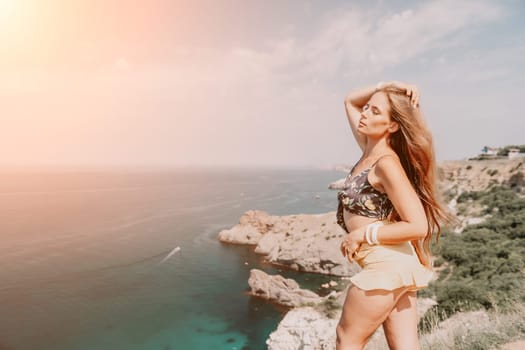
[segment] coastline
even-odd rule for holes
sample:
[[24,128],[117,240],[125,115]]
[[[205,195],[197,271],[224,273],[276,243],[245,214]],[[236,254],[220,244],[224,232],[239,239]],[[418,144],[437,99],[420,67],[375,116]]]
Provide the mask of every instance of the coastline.
[[[340,254],[339,247],[340,241],[345,233],[337,223],[334,211],[318,214],[302,214],[278,216],[259,210],[249,210],[240,217],[239,223],[231,228],[219,232],[218,238],[222,243],[253,245],[255,253],[263,255],[266,262],[278,266],[304,272],[316,273],[333,276],[332,281],[323,286],[329,294],[324,297],[315,296],[312,291],[302,290],[296,284],[289,294],[309,294],[310,300],[301,300],[290,303],[291,296],[282,300],[271,296],[281,294],[295,281],[273,285],[274,292],[257,292],[256,282],[249,282],[253,295],[265,298],[279,304],[291,307],[275,331],[271,333],[267,341],[268,349],[298,348],[302,346],[308,348],[331,349],[335,348],[335,329],[347,291],[350,286],[349,278],[360,270],[356,262],[350,263]],[[518,182],[522,186],[523,176],[523,168],[521,159],[514,160],[454,161],[446,161],[438,164],[438,189],[451,209],[455,211],[458,196],[465,191],[480,190],[492,184],[512,184]],[[465,226],[485,220],[472,212],[457,214],[461,224],[454,230],[460,233]],[[421,317],[437,302],[431,298],[418,298],[418,316]],[[369,344],[384,341],[381,326],[371,339]],[[340,189],[345,181],[344,177],[327,185],[329,189]],[[259,273],[258,282],[268,286],[270,280],[279,276],[264,276]],[[260,272],[252,270],[252,275]]]

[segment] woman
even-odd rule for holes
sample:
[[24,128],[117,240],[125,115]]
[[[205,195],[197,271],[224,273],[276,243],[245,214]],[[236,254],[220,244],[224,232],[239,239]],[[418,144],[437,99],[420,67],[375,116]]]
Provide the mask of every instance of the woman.
[[419,108],[419,92],[415,85],[393,81],[351,92],[345,99],[345,109],[353,134],[363,152],[361,158],[354,166],[346,179],[344,189],[338,192],[337,222],[348,233],[341,245],[341,252],[351,263],[354,259],[363,270],[350,278],[352,285],[348,290],[337,329],[336,350],[363,349],[369,338],[382,323],[390,349],[418,349],[416,297],[417,290],[426,287],[433,276],[430,243],[433,234],[439,239],[442,223],[449,221],[450,216],[437,199],[434,185],[435,165],[432,137],[425,124]]

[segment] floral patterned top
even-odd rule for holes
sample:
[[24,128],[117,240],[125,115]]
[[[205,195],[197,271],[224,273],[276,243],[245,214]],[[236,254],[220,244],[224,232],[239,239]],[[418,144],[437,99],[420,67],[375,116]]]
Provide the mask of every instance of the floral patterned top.
[[377,218],[380,220],[386,219],[393,209],[393,205],[389,199],[386,193],[381,192],[374,188],[368,180],[368,173],[377,162],[379,158],[375,163],[355,176],[351,176],[351,174],[357,164],[352,168],[345,181],[343,190],[338,191],[337,197],[339,202],[336,216],[338,224],[347,232],[349,232],[345,224],[343,216],[343,210],[345,209],[352,213],[363,216]]

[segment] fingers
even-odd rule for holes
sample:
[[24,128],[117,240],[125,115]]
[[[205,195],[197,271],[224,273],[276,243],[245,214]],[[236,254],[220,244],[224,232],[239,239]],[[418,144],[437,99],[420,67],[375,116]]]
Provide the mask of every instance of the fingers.
[[419,98],[419,91],[414,87],[411,100],[412,106],[415,108],[417,106]]
[[413,109],[419,106],[419,96],[420,98],[419,92],[416,86],[412,85],[409,85],[406,90],[406,94],[410,97],[410,103]]
[[414,92],[412,95],[411,103],[413,108],[416,108],[419,104],[419,96],[417,92]]
[[355,256],[355,252],[354,250],[351,254],[347,254],[347,258],[349,262],[353,262],[354,254]]
[[355,254],[360,245],[358,245],[354,248],[351,248],[351,244],[345,241],[343,241],[340,248],[341,248],[342,255],[347,258],[349,262],[352,262]]
[[344,248],[345,253],[343,254],[347,259],[350,262],[352,262],[353,258],[352,260],[354,254],[346,245]]
[[343,256],[345,257],[347,253],[346,243],[344,240],[341,244],[340,249]]

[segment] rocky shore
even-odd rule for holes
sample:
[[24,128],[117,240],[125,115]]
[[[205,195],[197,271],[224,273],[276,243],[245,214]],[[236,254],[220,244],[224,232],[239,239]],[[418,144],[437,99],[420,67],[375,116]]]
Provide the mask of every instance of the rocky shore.
[[335,213],[331,212],[317,215],[308,215],[302,214],[298,215],[274,216],[259,210],[250,210],[242,215],[238,224],[231,228],[220,232],[218,236],[219,241],[236,244],[246,244],[255,245],[255,253],[264,255],[267,262],[301,271],[326,274],[338,276],[348,276],[357,272],[359,268],[357,264],[350,265],[346,259],[340,254],[339,245],[345,233],[336,222]]
[[[249,210],[241,216],[238,224],[229,229],[219,232],[218,238],[223,243],[255,245],[254,252],[263,255],[267,262],[301,271],[331,275],[335,278],[325,287],[332,290],[324,298],[311,291],[302,289],[294,280],[286,279],[279,275],[271,276],[257,269],[252,269],[248,283],[251,289],[251,294],[292,308],[267,340],[268,349],[278,350],[297,349],[335,349],[335,329],[341,313],[346,292],[349,287],[348,277],[358,272],[361,268],[355,263],[350,263],[342,255],[339,249],[340,243],[345,233],[336,221],[335,211],[314,215],[299,214],[295,215],[275,216],[259,210]],[[525,181],[524,170],[525,158],[511,160],[449,161],[439,164],[439,190],[447,204],[456,214],[460,220],[459,225],[453,229],[459,233],[466,225],[485,220],[477,215],[482,209],[458,203],[457,199],[464,192],[485,189],[492,184],[501,184],[524,187]],[[366,347],[370,349],[385,347],[385,339],[380,326]],[[418,310],[420,318],[435,302],[432,298],[418,298]],[[331,189],[341,189],[346,171],[342,178],[327,185]],[[334,192],[334,208],[337,205]]]
[[[276,331],[271,334],[267,341],[268,349],[278,350],[291,349],[335,349],[335,328],[340,317],[346,292],[350,285],[347,278],[358,272],[361,268],[355,263],[350,263],[342,255],[338,247],[345,233],[335,221],[335,212],[316,215],[305,215],[273,216],[263,211],[251,210],[242,215],[238,224],[231,228],[220,232],[218,236],[222,242],[234,244],[249,244],[255,246],[254,252],[263,255],[268,262],[300,271],[333,275],[334,279],[325,286],[330,291],[327,296],[322,297],[311,291],[300,288],[296,281],[277,275],[271,276],[258,269],[251,269],[249,278],[250,294],[292,308],[280,323]],[[431,299],[420,299],[417,304],[421,315],[436,302]],[[380,328],[369,344],[384,340]]]

